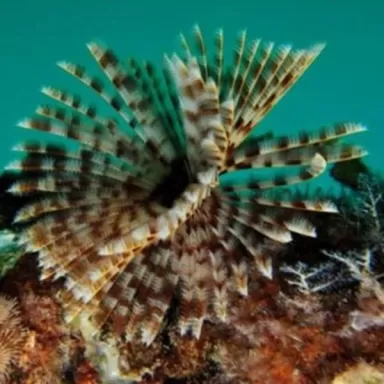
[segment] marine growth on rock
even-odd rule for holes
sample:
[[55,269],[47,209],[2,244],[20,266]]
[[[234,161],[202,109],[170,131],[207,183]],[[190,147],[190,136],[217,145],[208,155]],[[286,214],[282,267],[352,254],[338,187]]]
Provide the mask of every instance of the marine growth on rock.
[[[124,334],[126,340],[140,340],[147,345],[152,343],[161,329],[171,302],[177,305],[177,326],[180,334],[199,338],[204,320],[228,321],[229,292],[247,295],[251,266],[255,266],[261,274],[270,278],[273,274],[272,259],[263,244],[264,239],[283,244],[290,242],[293,234],[316,237],[316,230],[307,217],[308,212],[337,213],[336,205],[327,200],[285,199],[272,193],[275,189],[309,181],[326,171],[327,164],[359,158],[367,152],[358,146],[342,143],[343,137],[364,131],[366,127],[354,122],[339,123],[316,131],[301,132],[295,136],[270,137],[253,131],[320,54],[325,46],[317,44],[310,48],[297,50],[290,46],[248,40],[245,32],[240,35],[231,61],[225,62],[223,31],[218,31],[213,44],[207,44],[200,30],[196,28],[191,42],[182,36],[182,53],[165,56],[164,65],[159,67],[132,58],[123,63],[109,48],[94,42],[87,45],[90,54],[99,65],[101,80],[82,66],[60,61],[59,66],[97,94],[97,99],[106,103],[108,107],[89,104],[86,99],[69,91],[45,86],[41,91],[51,99],[50,105],[39,106],[33,116],[20,121],[20,127],[49,133],[46,140],[24,143],[15,147],[24,156],[12,162],[6,169],[20,174],[10,190],[13,194],[30,196],[31,201],[17,212],[15,222],[27,224],[20,235],[29,252],[37,252],[42,279],[64,279],[66,285],[58,294],[69,322],[86,314],[97,330],[107,323],[118,335]],[[280,173],[279,168],[293,168],[293,173]],[[262,177],[262,169],[269,169],[267,177]]]

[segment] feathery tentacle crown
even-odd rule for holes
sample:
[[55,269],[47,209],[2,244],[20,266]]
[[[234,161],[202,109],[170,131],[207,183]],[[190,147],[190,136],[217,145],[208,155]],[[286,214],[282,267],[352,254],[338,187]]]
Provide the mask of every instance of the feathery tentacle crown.
[[[301,76],[324,48],[320,44],[306,50],[294,50],[289,46],[276,46],[257,40],[248,44],[245,32],[240,35],[232,64],[224,66],[223,32],[217,32],[213,58],[208,59],[207,50],[201,31],[196,27],[193,47],[182,37],[185,56],[165,57],[166,69],[158,71],[148,63],[140,63],[133,58],[124,66],[112,51],[92,42],[87,46],[106,79],[100,80],[78,65],[60,62],[59,66],[95,91],[110,107],[113,118],[104,117],[97,109],[70,92],[49,88],[42,91],[58,104],[38,107],[36,116],[20,122],[21,127],[47,132],[73,141],[79,146],[73,152],[57,144],[27,143],[15,148],[27,154],[22,160],[13,162],[7,169],[21,171],[22,179],[12,186],[11,191],[17,194],[39,193],[42,197],[19,211],[16,221],[31,222],[22,236],[30,251],[38,251],[43,279],[65,277],[66,289],[59,293],[69,321],[83,313],[88,313],[98,329],[108,321],[117,332],[125,334],[127,338],[140,337],[147,345],[152,342],[160,330],[171,299],[177,289],[180,305],[178,320],[181,334],[189,333],[198,338],[205,318],[226,321],[229,290],[236,290],[243,295],[247,294],[247,263],[254,262],[262,274],[271,276],[271,261],[264,253],[257,234],[281,243],[290,242],[292,233],[315,237],[315,230],[305,218],[299,215],[300,211],[336,212],[335,206],[327,201],[284,201],[268,196],[268,190],[309,180],[323,173],[327,164],[356,158],[366,154],[361,148],[340,143],[340,138],[365,130],[361,125],[351,123],[339,124],[314,133],[301,132],[297,138],[281,137],[274,140],[263,136],[244,142],[250,132]],[[242,169],[278,168],[295,165],[299,171],[289,176],[276,175],[267,179],[257,178],[257,171],[246,181],[243,177],[229,183],[222,175]],[[112,92],[103,83],[108,78]]]

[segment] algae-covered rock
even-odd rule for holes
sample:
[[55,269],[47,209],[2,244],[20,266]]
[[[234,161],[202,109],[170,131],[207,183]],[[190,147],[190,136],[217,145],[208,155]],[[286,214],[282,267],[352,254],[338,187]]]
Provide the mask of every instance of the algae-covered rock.
[[17,235],[13,232],[5,229],[0,231],[0,277],[3,276],[10,270],[14,267],[16,263],[19,259],[24,253],[24,247],[18,243]]

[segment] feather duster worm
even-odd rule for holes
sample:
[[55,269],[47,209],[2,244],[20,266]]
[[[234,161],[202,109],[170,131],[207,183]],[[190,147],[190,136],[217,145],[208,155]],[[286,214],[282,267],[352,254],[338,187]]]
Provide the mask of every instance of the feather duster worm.
[[[105,83],[87,72],[83,67],[65,62],[58,65],[96,92],[109,106],[115,117],[104,117],[96,108],[85,103],[79,96],[63,90],[43,88],[44,93],[60,105],[38,107],[36,116],[20,122],[21,127],[45,132],[71,140],[79,146],[72,152],[56,144],[26,143],[15,148],[25,153],[24,159],[11,163],[8,169],[21,172],[22,178],[9,189],[16,194],[38,194],[40,199],[22,208],[17,214],[16,221],[30,223],[22,236],[30,251],[38,252],[43,279],[65,277],[65,289],[59,293],[69,321],[84,313],[88,314],[98,329],[108,321],[118,333],[124,333],[128,339],[139,337],[149,345],[158,333],[177,287],[180,306],[178,322],[181,335],[188,333],[198,338],[205,318],[213,318],[226,321],[229,289],[246,295],[248,262],[255,263],[260,272],[268,276],[272,273],[271,261],[260,246],[260,238],[264,236],[280,243],[292,241],[291,233],[315,237],[315,230],[299,211],[336,212],[336,207],[329,201],[284,201],[269,196],[269,190],[310,180],[324,172],[327,164],[362,157],[366,152],[361,148],[340,143],[340,138],[366,130],[362,125],[350,123],[339,124],[314,133],[303,132],[294,138],[284,136],[274,139],[263,136],[244,141],[252,130],[293,85],[322,51],[324,45],[317,45],[307,50],[294,50],[289,46],[277,46],[257,40],[248,44],[245,33],[240,34],[232,64],[224,65],[223,32],[219,31],[215,39],[213,58],[208,58],[206,45],[200,30],[196,27],[193,45],[182,36],[184,56],[165,57],[165,68],[158,71],[152,65],[131,59],[125,66],[111,50],[95,43],[87,46],[113,91],[108,93]],[[289,176],[276,175],[266,179],[258,178],[257,169],[287,167],[296,166],[298,172]],[[254,169],[249,179],[239,178],[229,181],[223,175],[244,169]]]
[[16,301],[0,294],[0,384],[4,384],[9,383],[9,377],[11,372],[12,364],[15,364],[19,358],[26,339],[26,332],[22,325],[19,308]]

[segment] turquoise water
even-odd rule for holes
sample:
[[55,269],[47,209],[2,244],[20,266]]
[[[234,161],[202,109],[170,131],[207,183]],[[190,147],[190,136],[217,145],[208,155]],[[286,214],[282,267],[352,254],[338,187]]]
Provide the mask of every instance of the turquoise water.
[[258,1],[242,0],[230,1],[196,0],[192,2],[143,0],[133,3],[127,0],[69,0],[61,2],[38,0],[0,0],[0,37],[1,57],[0,61],[1,93],[0,168],[5,165],[14,157],[9,148],[31,134],[14,126],[17,121],[31,114],[37,105],[46,99],[38,92],[42,84],[73,89],[72,79],[54,65],[57,60],[66,60],[88,65],[93,63],[84,44],[95,38],[106,42],[122,57],[134,56],[161,64],[163,52],[171,53],[179,48],[178,39],[179,32],[190,33],[195,23],[199,23],[207,38],[212,37],[218,28],[223,28],[226,39],[225,48],[231,49],[239,31],[246,28],[250,38],[261,38],[279,43],[293,43],[296,48],[305,48],[317,42],[327,42],[327,48],[294,88],[288,93],[259,127],[260,133],[272,129],[279,133],[293,133],[303,129],[315,129],[321,126],[344,120],[360,122],[368,126],[369,132],[356,136],[353,140],[369,149],[368,164],[381,171],[382,165],[383,128],[384,80],[382,73],[384,65],[384,54],[382,50],[384,5],[374,0],[348,2],[332,0],[312,1]]

